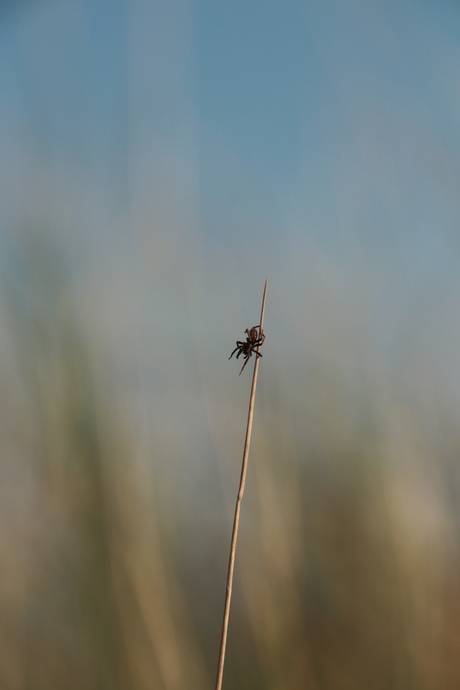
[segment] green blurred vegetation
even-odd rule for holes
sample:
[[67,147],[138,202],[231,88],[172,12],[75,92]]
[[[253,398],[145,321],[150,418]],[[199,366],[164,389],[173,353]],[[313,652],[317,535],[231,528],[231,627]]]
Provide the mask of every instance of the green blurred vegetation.
[[[4,340],[2,352],[0,527],[2,570],[0,589],[0,687],[4,690],[189,690],[214,687],[232,512],[243,427],[230,436],[227,403],[221,428],[215,420],[203,443],[210,455],[209,484],[189,485],[195,499],[185,495],[172,457],[189,451],[166,434],[151,440],[139,436],[123,403],[123,372],[112,371],[103,348],[79,314],[70,281],[59,260],[35,251],[4,287]],[[446,421],[426,425],[416,405],[384,394],[376,381],[365,390],[351,391],[341,370],[317,366],[310,375],[299,374],[298,388],[290,390],[267,356],[262,366],[247,492],[244,501],[224,684],[225,689],[400,690],[454,690],[460,686],[460,582],[457,499],[459,435]],[[171,457],[171,471],[166,479],[160,468]]]

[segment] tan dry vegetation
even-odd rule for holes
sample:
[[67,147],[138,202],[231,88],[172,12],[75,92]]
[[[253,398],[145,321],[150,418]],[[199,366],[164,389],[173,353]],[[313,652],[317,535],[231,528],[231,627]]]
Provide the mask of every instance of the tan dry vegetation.
[[[145,690],[152,688],[174,690],[213,687],[231,519],[223,508],[237,489],[228,482],[236,476],[229,448],[220,450],[221,487],[220,520],[205,522],[173,505],[176,476],[169,477],[168,505],[165,509],[155,454],[172,455],[182,446],[167,447],[168,436],[152,446],[132,432],[116,381],[107,374],[100,348],[80,324],[62,286],[53,285],[45,299],[30,302],[28,313],[15,306],[10,349],[2,378],[0,545],[2,576],[0,584],[0,686],[6,690]],[[408,402],[387,403],[377,384],[366,394],[373,404],[363,404],[332,376],[313,382],[299,378],[296,391],[287,390],[270,372],[264,356],[238,555],[224,688],[372,690],[455,690],[460,682],[460,603],[456,489],[459,477],[455,460],[460,443],[456,433],[437,436]],[[222,422],[208,445],[215,450],[224,437],[227,444],[235,440]],[[198,499],[215,507],[208,486]],[[207,411],[212,423],[213,400]]]

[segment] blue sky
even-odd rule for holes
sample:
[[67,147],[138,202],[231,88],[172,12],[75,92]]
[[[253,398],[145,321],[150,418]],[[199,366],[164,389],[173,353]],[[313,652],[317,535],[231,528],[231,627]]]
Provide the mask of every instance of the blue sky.
[[231,205],[242,186],[253,185],[283,213],[284,206],[302,208],[309,195],[330,208],[328,200],[346,176],[357,185],[378,188],[381,198],[403,183],[409,188],[439,182],[437,170],[429,169],[434,148],[445,149],[445,156],[455,160],[460,146],[458,125],[460,45],[460,12],[456,4],[381,0],[370,2],[264,2],[262,11],[258,2],[131,2],[127,0],[19,3],[17,11],[6,15],[1,35],[2,65],[0,96],[4,114],[1,122],[3,138],[23,149],[27,139],[57,166],[88,167],[84,172],[120,176],[119,184],[125,185],[128,166],[151,173],[156,161],[142,158],[148,147],[173,150],[188,161],[198,184],[195,193],[205,206],[220,200]]
[[[392,342],[412,320],[429,324],[459,295],[460,71],[460,6],[454,2],[395,0],[234,1],[188,0],[29,0],[0,11],[0,175],[3,213],[0,222],[4,264],[27,233],[49,234],[69,255],[85,285],[107,284],[99,290],[111,299],[111,271],[130,276],[127,301],[170,314],[180,280],[203,280],[203,324],[218,307],[219,293],[233,294],[247,320],[247,290],[262,286],[265,277],[274,278],[279,297],[277,333],[285,332],[326,284],[339,315],[347,304],[351,323],[368,330],[372,343]],[[139,286],[136,262],[145,262],[144,272],[155,276],[151,288]],[[450,317],[445,316],[446,338],[459,342]],[[145,319],[144,307],[138,306],[138,319]]]

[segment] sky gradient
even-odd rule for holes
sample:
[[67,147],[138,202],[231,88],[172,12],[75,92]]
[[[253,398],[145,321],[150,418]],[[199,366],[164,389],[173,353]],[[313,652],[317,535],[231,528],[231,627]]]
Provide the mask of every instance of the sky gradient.
[[[279,359],[286,348],[302,350],[311,331],[323,333],[319,340],[336,342],[336,329],[353,332],[385,362],[399,360],[408,338],[429,351],[437,366],[451,371],[460,340],[459,330],[451,315],[459,297],[460,69],[460,8],[453,2],[374,0],[370,2],[254,2],[111,0],[31,1],[5,4],[0,11],[0,125],[2,210],[0,228],[3,269],[14,273],[14,258],[32,238],[63,253],[95,323],[120,343],[128,330],[155,347],[155,333],[191,335],[191,320],[203,334],[216,327],[221,348],[228,342],[218,315],[233,299],[241,315],[228,330],[251,321],[260,290],[266,277],[273,288],[273,345],[278,338]],[[301,338],[285,342],[295,323]],[[184,293],[193,304],[184,308]]]

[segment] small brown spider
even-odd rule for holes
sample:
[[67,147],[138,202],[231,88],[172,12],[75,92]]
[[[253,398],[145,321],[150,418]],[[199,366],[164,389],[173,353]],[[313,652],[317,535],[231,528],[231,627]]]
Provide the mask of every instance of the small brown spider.
[[244,363],[239,375],[241,375],[242,372],[253,352],[258,357],[262,357],[262,354],[254,348],[262,345],[265,340],[265,336],[263,332],[259,335],[257,329],[261,326],[255,326],[250,329],[246,329],[245,332],[247,336],[246,342],[236,341],[236,347],[229,357],[229,359],[238,351],[236,358],[237,360],[242,353],[245,359]]

